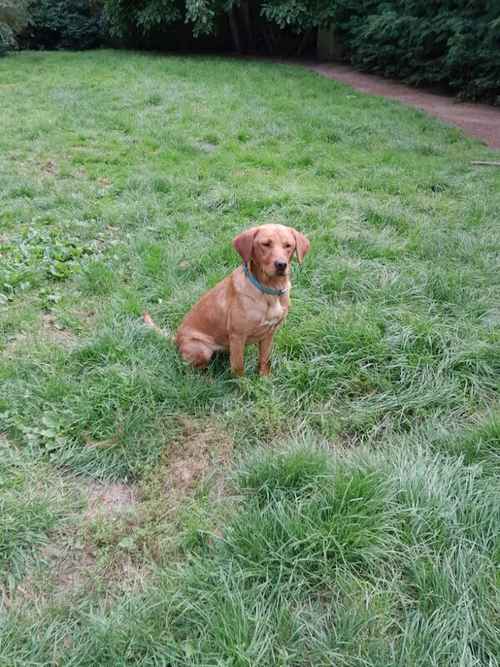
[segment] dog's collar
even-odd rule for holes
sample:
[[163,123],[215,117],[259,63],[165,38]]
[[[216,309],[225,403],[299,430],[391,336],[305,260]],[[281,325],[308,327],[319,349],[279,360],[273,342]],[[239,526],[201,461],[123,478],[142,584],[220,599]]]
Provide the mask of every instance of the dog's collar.
[[265,294],[276,296],[282,296],[288,292],[288,288],[283,289],[279,289],[268,287],[260,283],[254,275],[250,271],[247,263],[243,263],[243,269],[245,274],[248,280],[260,291]]

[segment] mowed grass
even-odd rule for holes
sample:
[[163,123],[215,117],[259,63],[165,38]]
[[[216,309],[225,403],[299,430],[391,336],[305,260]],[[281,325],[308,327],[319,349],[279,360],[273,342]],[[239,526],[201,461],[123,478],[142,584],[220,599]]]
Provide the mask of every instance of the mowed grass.
[[[133,665],[496,665],[500,663],[498,585],[500,550],[500,310],[499,245],[500,171],[471,167],[471,159],[493,159],[488,149],[414,110],[362,94],[294,66],[104,51],[85,53],[23,53],[0,60],[0,383],[0,588],[1,592],[0,665]],[[270,221],[293,225],[308,235],[312,245],[303,267],[294,271],[292,311],[275,340],[272,379],[257,378],[254,350],[247,353],[247,377],[234,381],[222,356],[204,374],[185,368],[169,341],[142,327],[140,316],[145,308],[170,333],[197,297],[239,264],[230,239],[245,227]]]

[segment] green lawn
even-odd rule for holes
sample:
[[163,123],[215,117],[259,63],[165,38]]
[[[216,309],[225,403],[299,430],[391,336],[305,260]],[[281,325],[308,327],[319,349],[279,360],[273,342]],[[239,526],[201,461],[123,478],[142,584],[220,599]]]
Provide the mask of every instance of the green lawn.
[[[106,51],[83,53],[24,53],[0,59],[0,667],[23,665],[292,666],[495,666],[499,664],[500,456],[500,170],[471,167],[471,160],[493,157],[485,147],[415,110],[362,94],[294,66]],[[218,358],[204,374],[184,367],[168,340],[143,327],[139,316],[146,309],[171,332],[197,297],[239,264],[230,240],[245,227],[269,221],[291,224],[309,235],[312,245],[302,269],[295,269],[291,314],[276,338],[271,380],[255,375],[256,352],[249,351],[246,378],[233,380],[225,358]]]

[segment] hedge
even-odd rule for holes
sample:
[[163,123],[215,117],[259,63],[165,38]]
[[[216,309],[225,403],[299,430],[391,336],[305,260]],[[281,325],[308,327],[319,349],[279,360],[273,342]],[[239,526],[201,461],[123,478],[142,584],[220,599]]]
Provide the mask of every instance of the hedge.
[[103,13],[103,3],[99,0],[32,0],[28,7],[29,17],[29,24],[19,39],[23,47],[34,49],[87,49],[99,46],[106,38]]
[[335,0],[333,16],[337,30],[343,41],[350,61],[357,68],[401,79],[413,84],[443,86],[457,93],[460,97],[472,99],[485,98],[500,104],[500,0]]

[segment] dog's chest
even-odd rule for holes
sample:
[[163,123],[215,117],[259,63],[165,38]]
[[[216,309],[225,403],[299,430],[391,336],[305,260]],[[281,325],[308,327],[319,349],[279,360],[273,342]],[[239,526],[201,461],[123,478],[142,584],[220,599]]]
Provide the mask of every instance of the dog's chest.
[[279,325],[286,315],[286,311],[278,298],[269,303],[263,315],[260,325],[268,329],[271,329]]

